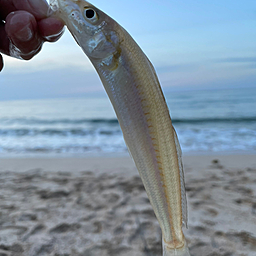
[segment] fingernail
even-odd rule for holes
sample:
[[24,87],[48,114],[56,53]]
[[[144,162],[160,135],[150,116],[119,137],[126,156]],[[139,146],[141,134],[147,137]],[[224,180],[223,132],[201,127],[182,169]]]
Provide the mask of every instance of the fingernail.
[[31,40],[34,35],[34,28],[29,16],[26,15],[25,16],[23,11],[18,12],[20,13],[10,13],[7,17],[6,21],[6,25],[7,33],[11,40],[13,40],[18,39],[19,41],[26,42],[30,40]]
[[21,41],[26,42],[31,40],[34,35],[32,26],[33,25],[29,24],[25,26],[21,29],[16,32],[14,36]]

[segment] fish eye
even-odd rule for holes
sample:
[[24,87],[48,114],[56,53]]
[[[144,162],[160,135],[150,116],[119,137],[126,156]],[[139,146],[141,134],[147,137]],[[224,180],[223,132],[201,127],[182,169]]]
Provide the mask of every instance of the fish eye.
[[92,18],[96,15],[95,14],[94,10],[90,9],[87,9],[85,12],[87,18],[91,19]]
[[89,20],[91,22],[96,22],[98,20],[98,16],[96,12],[96,11],[91,8],[85,7],[84,14],[85,18]]

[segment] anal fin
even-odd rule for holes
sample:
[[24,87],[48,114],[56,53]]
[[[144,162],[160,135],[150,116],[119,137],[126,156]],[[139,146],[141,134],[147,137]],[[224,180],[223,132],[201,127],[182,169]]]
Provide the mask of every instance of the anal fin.
[[180,177],[181,193],[182,209],[182,221],[183,225],[187,228],[187,203],[185,186],[185,182],[183,166],[182,161],[182,153],[179,141],[176,132],[173,126],[173,130],[175,142],[177,153],[178,161],[179,165]]

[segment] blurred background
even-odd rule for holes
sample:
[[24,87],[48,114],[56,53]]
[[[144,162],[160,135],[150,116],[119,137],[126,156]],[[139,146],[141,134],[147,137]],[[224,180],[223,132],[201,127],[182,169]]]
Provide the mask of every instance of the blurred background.
[[[187,0],[181,1],[153,0],[143,1],[113,1],[94,0],[93,4],[108,14],[121,24],[136,40],[156,68],[170,110],[174,125],[177,130],[183,152],[189,154],[219,152],[255,152],[256,148],[256,54],[255,50],[256,40],[256,10],[255,1],[246,0],[242,1],[197,1]],[[30,155],[57,156],[84,156],[94,154],[127,154],[127,150],[115,115],[97,74],[87,58],[66,29],[64,36],[55,44],[45,43],[42,52],[29,62],[21,61],[4,56],[6,66],[0,76],[0,156],[26,156]]]

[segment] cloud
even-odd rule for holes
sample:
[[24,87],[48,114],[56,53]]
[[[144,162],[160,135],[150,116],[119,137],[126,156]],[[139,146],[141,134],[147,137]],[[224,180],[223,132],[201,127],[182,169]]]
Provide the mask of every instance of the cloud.
[[188,72],[198,70],[196,69],[200,68],[200,64],[196,63],[183,63],[181,64],[165,65],[159,65],[161,66],[156,65],[156,69],[159,74],[164,73],[184,72]]
[[[254,61],[253,63],[253,58],[243,58],[236,59],[232,58],[232,63],[229,57],[229,62],[220,61],[215,61],[209,60],[187,64],[175,65],[171,66],[167,66],[162,69],[157,69],[161,83],[165,87],[180,87],[178,88],[185,87],[189,88],[193,87],[197,88],[199,87],[203,88],[210,87],[216,88],[233,87],[231,86],[240,87],[256,87],[256,79],[255,70],[256,66]],[[240,61],[236,65],[234,61],[238,61]]]
[[2,72],[0,78],[0,100],[7,100],[30,99],[52,98],[73,97],[79,97],[87,95],[104,91],[100,81],[95,71],[92,72],[88,71],[84,71],[74,68],[61,68],[63,69],[47,70],[40,70],[35,72],[27,73],[13,73],[12,75]]
[[33,72],[39,72],[52,70],[65,69],[78,69],[86,72],[94,70],[93,66],[84,54],[68,52],[63,54],[56,53],[54,57],[48,55],[39,55],[35,57],[30,61],[26,61],[20,60],[6,56],[4,56],[5,66],[5,72],[11,74],[27,74]]
[[234,65],[239,66],[241,70],[253,70],[253,72],[255,72],[256,66],[256,57],[252,56],[253,57],[238,57],[220,58],[219,59],[212,61],[215,63],[227,65],[234,67]]
[[218,59],[217,62],[230,63],[256,63],[256,57],[229,57],[231,58],[226,58]]

